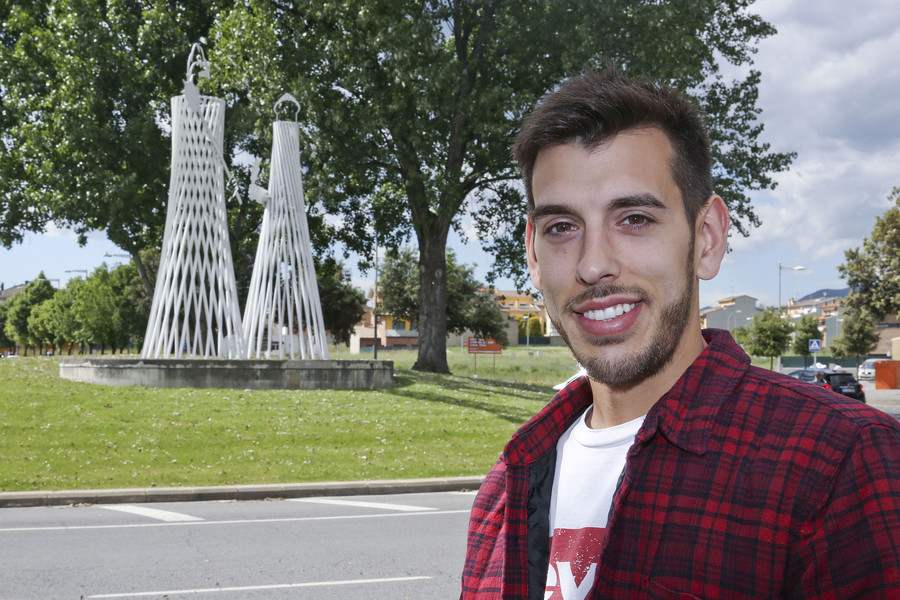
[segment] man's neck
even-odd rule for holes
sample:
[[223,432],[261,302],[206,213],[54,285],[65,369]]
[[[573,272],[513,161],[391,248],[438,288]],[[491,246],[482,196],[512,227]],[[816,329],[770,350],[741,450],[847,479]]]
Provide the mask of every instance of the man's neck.
[[666,394],[708,345],[698,328],[695,334],[686,334],[669,363],[653,376],[626,388],[612,388],[592,379],[590,381],[593,397],[593,407],[588,424],[591,429],[603,429],[631,421],[646,414],[665,393]]

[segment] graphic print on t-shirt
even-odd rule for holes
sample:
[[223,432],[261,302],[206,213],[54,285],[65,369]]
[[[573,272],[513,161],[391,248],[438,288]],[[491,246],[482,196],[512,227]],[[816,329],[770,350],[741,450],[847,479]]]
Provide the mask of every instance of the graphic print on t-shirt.
[[596,576],[600,552],[605,542],[606,528],[586,527],[579,529],[555,529],[551,541],[551,554],[544,600],[584,600],[590,591]]

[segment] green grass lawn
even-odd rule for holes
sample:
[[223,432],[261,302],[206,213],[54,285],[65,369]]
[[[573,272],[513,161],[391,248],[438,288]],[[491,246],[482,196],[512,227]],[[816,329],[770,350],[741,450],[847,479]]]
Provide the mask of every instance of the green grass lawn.
[[[0,360],[0,491],[199,485],[220,485],[481,475],[491,467],[509,436],[551,398],[553,385],[575,372],[575,363],[565,348],[532,349],[531,355],[517,348],[497,357],[479,356],[476,379],[474,358],[455,348],[447,354],[453,376],[437,376],[410,371],[416,355],[411,351],[379,352],[379,359],[395,360],[396,387],[373,390],[337,391],[226,390],[113,387],[72,382],[58,377],[58,358],[34,357]],[[342,353],[335,358],[360,358]]]

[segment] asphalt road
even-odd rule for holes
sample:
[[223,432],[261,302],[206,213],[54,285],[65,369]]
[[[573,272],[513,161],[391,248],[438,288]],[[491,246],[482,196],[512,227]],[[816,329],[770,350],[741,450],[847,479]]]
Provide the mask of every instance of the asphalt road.
[[248,599],[318,599],[374,598],[389,599],[458,598],[468,516],[474,497],[474,492],[431,493],[240,502],[231,501],[4,508],[0,513],[0,597],[4,600],[56,599]]

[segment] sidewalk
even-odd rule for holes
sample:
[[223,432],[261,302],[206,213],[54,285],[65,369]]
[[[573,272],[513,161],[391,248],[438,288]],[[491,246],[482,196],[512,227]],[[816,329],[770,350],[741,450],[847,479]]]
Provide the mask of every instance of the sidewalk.
[[64,505],[207,501],[235,500],[240,501],[331,496],[360,496],[364,495],[478,490],[483,480],[483,476],[432,478],[395,480],[374,480],[350,482],[315,482],[311,483],[189,487],[38,491],[0,492],[0,508]]
[[866,396],[867,404],[879,409],[900,419],[900,389],[876,389],[873,381],[863,381],[862,383]]

